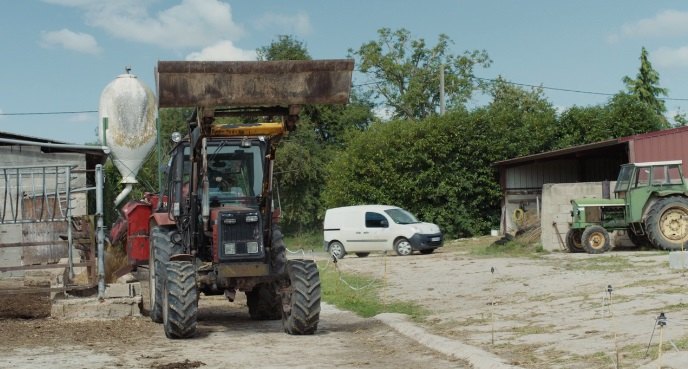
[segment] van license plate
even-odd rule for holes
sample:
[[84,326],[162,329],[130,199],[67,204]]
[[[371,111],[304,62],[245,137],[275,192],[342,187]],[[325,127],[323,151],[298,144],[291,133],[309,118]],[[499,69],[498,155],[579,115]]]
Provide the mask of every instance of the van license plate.
[[432,242],[436,242],[440,241],[440,237],[432,237],[431,240]]

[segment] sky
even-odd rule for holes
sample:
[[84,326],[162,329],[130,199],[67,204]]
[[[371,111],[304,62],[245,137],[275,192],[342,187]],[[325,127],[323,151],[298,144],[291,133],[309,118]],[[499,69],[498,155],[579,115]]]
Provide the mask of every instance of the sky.
[[[467,50],[486,50],[493,62],[491,67],[474,69],[474,76],[485,78],[501,76],[511,82],[583,92],[570,92],[546,89],[545,96],[557,109],[606,103],[610,95],[624,89],[623,76],[636,77],[641,49],[647,47],[653,67],[660,73],[660,85],[669,90],[668,115],[688,111],[688,3],[684,1],[598,0],[557,1],[545,0],[429,0],[308,1],[301,0],[3,0],[0,15],[0,47],[3,53],[0,68],[0,131],[80,144],[97,141],[98,105],[102,89],[129,66],[143,83],[154,88],[154,68],[158,60],[254,60],[256,48],[268,45],[280,35],[291,35],[303,42],[314,59],[346,58],[349,50],[376,39],[379,28],[406,28],[414,38],[422,38],[433,46],[440,34],[446,34],[453,41],[451,53],[460,54]],[[355,74],[354,84],[367,82],[365,75]],[[484,102],[477,96],[469,105],[477,106]]]

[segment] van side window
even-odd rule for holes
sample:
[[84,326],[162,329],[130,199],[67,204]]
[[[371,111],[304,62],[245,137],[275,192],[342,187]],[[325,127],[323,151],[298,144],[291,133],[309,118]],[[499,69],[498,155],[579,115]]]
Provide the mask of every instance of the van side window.
[[384,228],[388,227],[388,222],[386,218],[382,215],[378,213],[370,212],[365,212],[365,226],[369,228]]

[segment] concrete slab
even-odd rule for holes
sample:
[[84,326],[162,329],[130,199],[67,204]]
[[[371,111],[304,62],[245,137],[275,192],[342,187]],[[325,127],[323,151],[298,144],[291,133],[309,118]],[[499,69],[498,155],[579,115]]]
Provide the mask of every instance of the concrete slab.
[[141,296],[136,297],[116,298],[111,298],[100,301],[96,298],[79,298],[59,299],[52,301],[51,317],[58,319],[117,319],[127,317],[139,317],[141,314],[139,306],[141,302]]
[[383,313],[375,316],[374,318],[382,322],[402,334],[431,349],[442,353],[451,357],[467,361],[475,369],[522,369],[522,367],[505,363],[504,360],[489,352],[483,350],[474,346],[468,345],[458,341],[429,333],[424,329],[410,322],[405,314]]

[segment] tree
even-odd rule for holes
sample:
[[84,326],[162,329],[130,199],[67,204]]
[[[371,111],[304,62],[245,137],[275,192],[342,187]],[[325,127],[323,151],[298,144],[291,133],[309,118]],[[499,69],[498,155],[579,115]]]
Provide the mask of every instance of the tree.
[[626,84],[628,92],[653,108],[656,113],[660,115],[666,111],[665,103],[659,96],[666,96],[669,91],[665,88],[659,87],[659,74],[652,66],[648,58],[648,53],[644,46],[642,47],[640,59],[641,62],[639,71],[635,79],[625,76],[622,81]]
[[[309,231],[319,227],[323,211],[320,196],[324,185],[326,164],[334,154],[328,146],[339,145],[345,132],[351,129],[365,129],[373,119],[372,104],[367,100],[365,95],[352,94],[352,102],[346,106],[329,106],[307,105],[303,107],[298,130],[289,134],[281,141],[277,150],[275,169],[276,188],[279,192],[285,231],[299,233]],[[263,61],[284,60],[312,60],[304,44],[292,36],[280,35],[277,40],[266,46],[257,49],[258,59]]]
[[311,60],[311,58],[304,43],[298,40],[294,37],[290,35],[278,35],[277,40],[273,40],[270,45],[261,47],[256,50],[258,60],[262,61],[285,60]]
[[595,142],[668,128],[668,124],[665,118],[657,113],[653,108],[639,99],[635,96],[620,92],[612,97],[606,104],[586,107],[575,106],[566,110],[560,115],[556,133],[559,138],[554,146],[560,148]]
[[428,47],[424,39],[412,39],[409,31],[403,28],[393,32],[388,28],[383,28],[378,30],[379,40],[365,43],[356,51],[350,49],[350,53],[360,58],[360,71],[367,74],[372,81],[370,85],[376,97],[383,99],[383,104],[392,109],[393,118],[406,119],[422,119],[436,113],[440,102],[440,69],[444,67],[446,99],[448,109],[461,106],[469,99],[476,88],[473,77],[473,69],[477,66],[488,67],[491,62],[486,51],[472,50],[458,56],[449,53],[449,47],[452,42],[448,36],[443,34],[439,35],[437,45]]
[[486,127],[498,133],[493,139],[502,145],[502,155],[506,155],[506,158],[536,153],[551,149],[555,141],[556,133],[556,111],[551,103],[545,98],[542,88],[534,88],[527,90],[512,84],[500,77],[490,85],[487,89],[493,100],[487,105],[486,109],[477,109],[476,113],[486,115],[487,123]]

